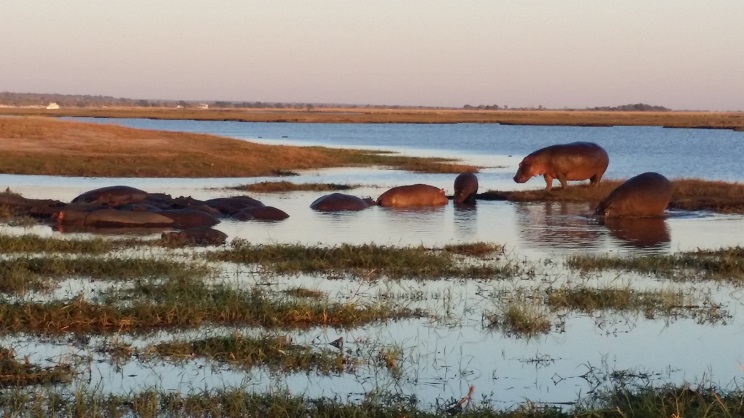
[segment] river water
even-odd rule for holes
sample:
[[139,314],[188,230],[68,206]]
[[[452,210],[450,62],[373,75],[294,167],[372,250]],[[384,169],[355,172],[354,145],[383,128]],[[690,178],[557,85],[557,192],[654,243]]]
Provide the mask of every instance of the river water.
[[[369,375],[324,377],[303,374],[278,377],[257,369],[247,375],[198,363],[185,374],[182,368],[165,365],[143,367],[132,361],[120,372],[97,370],[106,386],[127,392],[151,383],[172,391],[190,382],[194,387],[247,385],[282,387],[304,394],[358,398],[375,389],[394,389],[429,402],[463,396],[470,384],[507,407],[527,399],[542,402],[569,402],[597,386],[598,375],[616,370],[631,370],[652,382],[696,382],[707,378],[724,385],[739,381],[744,374],[740,367],[744,360],[740,289],[728,286],[692,286],[684,291],[709,295],[724,306],[731,318],[712,324],[690,318],[675,320],[601,314],[570,314],[550,334],[524,340],[482,327],[483,314],[505,302],[494,296],[513,284],[458,282],[378,284],[336,283],[320,278],[306,277],[304,285],[345,296],[352,292],[376,293],[420,286],[429,297],[429,309],[453,309],[461,318],[457,325],[417,321],[404,321],[352,330],[314,330],[296,335],[298,341],[332,340],[340,335],[352,344],[372,340],[403,348],[407,377],[402,380]],[[244,238],[256,243],[355,244],[367,243],[436,246],[483,241],[505,245],[508,256],[544,264],[560,265],[565,255],[589,253],[665,254],[683,250],[741,245],[744,240],[744,217],[703,212],[670,211],[667,218],[631,228],[599,225],[586,204],[481,202],[468,211],[450,206],[423,210],[394,210],[376,207],[354,213],[316,213],[308,207],[322,192],[290,192],[252,195],[266,204],[285,210],[291,217],[278,223],[224,221],[216,226],[231,238]],[[667,129],[656,127],[556,127],[467,124],[315,124],[216,122],[74,118],[82,121],[117,124],[139,128],[206,133],[271,144],[315,145],[396,151],[405,155],[447,157],[483,167],[478,175],[481,191],[544,188],[544,181],[537,177],[520,186],[511,179],[524,155],[547,145],[577,141],[595,141],[607,150],[611,160],[605,178],[627,178],[645,171],[657,171],[671,178],[694,177],[713,180],[744,181],[740,157],[744,154],[744,133],[724,130]],[[222,188],[277,178],[153,179],[118,179],[0,175],[0,185],[31,198],[49,198],[69,201],[78,194],[97,187],[124,184],[150,191],[205,198],[231,195]],[[443,188],[452,195],[454,175],[413,173],[376,168],[336,168],[304,171],[288,180],[295,182],[359,184],[351,193],[374,198],[392,186],[425,182]],[[547,272],[548,281],[575,282],[602,281],[622,286],[663,287],[668,285],[630,274],[604,274],[589,280],[558,266]],[[31,231],[48,236],[58,233],[38,226]],[[526,286],[539,289],[547,284],[538,280]],[[288,279],[277,287],[297,285],[296,280]],[[18,233],[17,229],[2,225],[4,231]],[[438,306],[446,294],[447,308]]]

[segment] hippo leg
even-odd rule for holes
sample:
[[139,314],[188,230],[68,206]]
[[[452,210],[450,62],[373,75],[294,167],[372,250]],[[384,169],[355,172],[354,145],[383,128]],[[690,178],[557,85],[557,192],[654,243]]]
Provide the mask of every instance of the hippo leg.
[[595,185],[599,183],[602,177],[602,174],[598,173],[596,174],[590,178],[590,185]]
[[550,191],[552,188],[553,177],[547,173],[543,175],[544,178],[546,183],[546,187],[545,189],[546,191]]
[[566,189],[568,185],[567,181],[568,181],[565,175],[560,175],[559,174],[558,179],[561,185],[562,189]]

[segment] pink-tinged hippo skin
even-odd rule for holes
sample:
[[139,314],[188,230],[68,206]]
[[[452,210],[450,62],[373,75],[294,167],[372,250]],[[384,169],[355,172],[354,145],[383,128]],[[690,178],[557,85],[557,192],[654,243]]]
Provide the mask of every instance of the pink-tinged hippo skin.
[[74,198],[70,203],[80,203],[95,204],[101,206],[108,206],[112,207],[117,206],[144,201],[148,196],[147,192],[129,186],[117,185],[92,190],[84,193]]
[[589,179],[591,185],[598,183],[604,174],[609,164],[609,158],[605,150],[597,144],[589,142],[575,142],[573,143],[552,145],[538,150],[528,155],[520,162],[518,170],[513,179],[518,183],[524,183],[534,176],[542,175],[546,183],[546,190],[551,190],[553,179],[558,179],[564,189],[568,186],[568,181],[579,181]]
[[260,207],[252,207],[246,208],[232,216],[233,219],[240,220],[276,221],[287,219],[290,216],[285,212],[272,206],[262,206]]
[[430,185],[422,184],[400,186],[392,188],[380,195],[377,200],[377,205],[384,207],[402,208],[407,207],[432,206],[442,206],[447,204],[448,200],[445,195],[444,190]]
[[245,209],[249,208],[264,207],[263,203],[248,196],[233,196],[235,197],[218,198],[207,200],[204,203],[211,207],[220,211],[224,215],[231,216]]
[[673,184],[664,176],[655,172],[647,172],[638,175],[628,180],[616,188],[604,199],[600,203],[596,209],[596,213],[606,218],[625,217],[658,217],[663,215],[670,202],[673,191]]
[[199,210],[189,209],[172,209],[168,210],[165,210],[154,212],[167,217],[173,220],[173,228],[186,228],[209,227],[216,225],[220,222],[217,218]]
[[471,205],[475,203],[475,199],[478,189],[478,180],[476,175],[472,173],[461,173],[456,178],[454,182],[454,195],[453,200],[455,204],[464,205]]
[[356,196],[340,193],[334,193],[320,197],[310,204],[310,208],[317,211],[326,211],[330,212],[335,211],[357,211],[365,209],[376,204],[371,198],[361,198]]
[[66,225],[82,227],[120,227],[125,228],[156,227],[171,226],[175,223],[171,218],[151,212],[119,210],[106,208],[92,208],[88,209],[72,207],[73,208],[60,210],[56,216],[56,221],[58,225]]

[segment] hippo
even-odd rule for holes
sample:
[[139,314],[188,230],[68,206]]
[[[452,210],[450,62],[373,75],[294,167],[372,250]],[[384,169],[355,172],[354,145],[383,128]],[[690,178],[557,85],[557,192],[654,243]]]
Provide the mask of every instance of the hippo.
[[455,204],[465,205],[471,205],[475,203],[475,197],[478,190],[478,180],[475,174],[471,173],[461,173],[456,178],[454,182],[454,195],[453,199]]
[[616,217],[642,217],[663,216],[665,210],[669,204],[673,191],[673,184],[664,176],[655,172],[645,172],[628,180],[616,188],[598,204],[595,212],[607,218]]
[[361,198],[356,196],[340,193],[333,193],[320,197],[310,204],[310,208],[317,211],[357,211],[365,209],[376,204],[371,198]]
[[289,217],[287,213],[281,210],[271,206],[263,206],[259,207],[248,207],[232,215],[232,218],[238,220],[248,220],[271,221],[283,220]]
[[171,218],[155,213],[150,212],[119,210],[107,208],[99,208],[91,207],[87,208],[75,206],[64,208],[58,212],[55,219],[58,225],[69,225],[83,227],[123,227],[127,228],[172,226],[174,222]]
[[595,185],[600,181],[608,166],[609,158],[605,150],[597,144],[589,142],[572,142],[574,143],[552,145],[538,150],[528,155],[520,162],[518,170],[513,179],[518,183],[524,183],[534,176],[543,175],[546,182],[545,190],[551,191],[553,179],[558,179],[565,190],[568,181],[590,180],[590,185]]
[[178,228],[185,228],[208,227],[214,226],[220,222],[218,219],[202,211],[191,209],[170,209],[168,210],[163,210],[155,212],[156,213],[167,217],[173,220],[173,227]]
[[127,186],[117,185],[119,186],[109,186],[88,191],[74,198],[70,203],[83,203],[114,207],[143,201],[148,197],[148,193],[139,189]]
[[429,206],[440,206],[445,205],[449,202],[442,189],[434,186],[423,184],[410,185],[400,186],[392,188],[380,195],[376,201],[378,206],[401,208],[406,207]]
[[263,203],[247,196],[234,196],[236,197],[219,198],[211,199],[204,202],[208,206],[216,209],[226,216],[230,216],[247,208],[264,207]]

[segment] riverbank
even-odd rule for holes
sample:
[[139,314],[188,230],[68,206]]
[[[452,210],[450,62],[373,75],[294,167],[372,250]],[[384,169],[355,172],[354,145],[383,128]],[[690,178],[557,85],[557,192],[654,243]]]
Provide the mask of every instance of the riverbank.
[[628,112],[621,111],[519,110],[483,110],[396,108],[392,109],[330,108],[289,109],[264,108],[260,109],[120,108],[68,108],[58,109],[26,108],[0,108],[0,115],[24,116],[128,118],[138,118],[182,120],[265,122],[310,123],[491,123],[518,125],[580,126],[660,126],[674,128],[730,129],[744,132],[744,112],[723,112],[681,111],[657,112],[650,111]]

